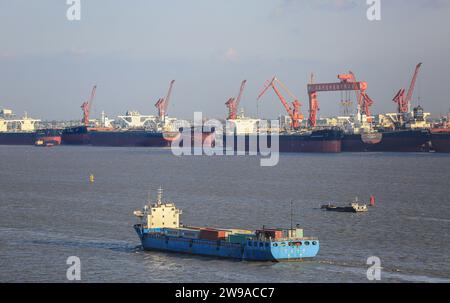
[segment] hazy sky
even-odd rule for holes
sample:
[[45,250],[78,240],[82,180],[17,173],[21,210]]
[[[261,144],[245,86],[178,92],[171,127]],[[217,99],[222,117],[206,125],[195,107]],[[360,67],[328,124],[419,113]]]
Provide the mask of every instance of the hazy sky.
[[[66,20],[67,0],[0,0],[0,107],[12,108],[17,113],[28,112],[31,116],[44,119],[81,119],[80,105],[88,96],[93,83],[99,85],[94,103],[94,117],[103,110],[110,116],[121,114],[130,108],[148,114],[156,114],[154,104],[158,98],[165,96],[170,79],[176,80],[169,110],[171,116],[190,118],[194,111],[203,111],[206,116],[226,117],[226,100],[237,94],[241,80],[248,79],[247,87],[241,104],[249,115],[256,115],[256,98],[265,81],[275,75],[293,91],[303,104],[302,111],[306,116],[308,109],[306,86],[310,72],[316,73],[316,82],[335,82],[337,74],[352,70],[360,80],[368,81],[368,93],[374,100],[373,112],[394,111],[396,106],[391,100],[398,89],[408,87],[415,66],[419,61],[424,63],[415,91],[414,104],[419,97],[426,110],[436,114],[448,112],[450,105],[448,89],[450,79],[450,0],[382,0],[381,22],[369,22],[366,17],[366,0],[149,0],[81,0],[81,21]],[[285,110],[271,90],[262,100],[259,107],[260,114],[265,117],[276,117]],[[320,115],[335,115],[339,113],[340,93],[320,93]]]

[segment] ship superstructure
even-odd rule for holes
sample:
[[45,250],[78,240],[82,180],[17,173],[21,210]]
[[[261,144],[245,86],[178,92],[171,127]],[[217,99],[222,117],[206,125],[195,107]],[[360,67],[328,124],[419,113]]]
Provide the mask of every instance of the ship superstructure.
[[0,145],[30,145],[34,144],[35,140],[36,132],[36,126],[41,120],[28,117],[26,112],[21,119],[17,119],[15,115],[12,110],[6,109],[2,109],[0,112]]

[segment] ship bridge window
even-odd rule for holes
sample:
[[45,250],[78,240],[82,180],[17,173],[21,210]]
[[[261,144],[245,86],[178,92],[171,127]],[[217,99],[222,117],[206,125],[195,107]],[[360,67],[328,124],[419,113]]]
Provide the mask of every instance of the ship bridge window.
[[264,243],[262,242],[260,242],[259,245],[260,247],[264,247]]
[[277,243],[273,243],[273,246],[276,247],[279,245]]
[[309,245],[311,243],[309,241],[305,241],[304,243],[305,245]]
[[248,243],[249,246],[252,246],[252,242],[250,240]]
[[313,241],[312,244],[315,245],[318,243],[315,241]]

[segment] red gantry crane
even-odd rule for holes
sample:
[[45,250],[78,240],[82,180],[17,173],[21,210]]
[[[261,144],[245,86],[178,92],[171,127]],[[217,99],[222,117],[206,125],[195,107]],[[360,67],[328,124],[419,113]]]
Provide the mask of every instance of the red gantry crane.
[[373,104],[373,100],[367,95],[366,91],[368,86],[366,82],[360,81],[356,81],[355,75],[351,71],[347,74],[340,74],[337,76],[340,82],[336,83],[311,83],[307,85],[307,87],[309,98],[309,123],[310,127],[315,127],[317,119],[317,113],[319,110],[319,106],[317,97],[317,93],[323,91],[356,91],[358,102],[358,112],[367,116],[368,121],[371,122],[371,113],[370,108]]
[[165,116],[166,115],[169,102],[172,91],[173,85],[175,81],[176,80],[172,80],[170,83],[169,88],[167,94],[165,98],[160,98],[155,104],[155,106],[158,110],[158,115],[161,120],[164,120]]
[[89,99],[82,104],[81,107],[83,112],[83,116],[82,121],[83,125],[87,127],[89,124],[89,118],[92,106],[93,101],[95,96],[96,90],[97,85],[94,85],[91,92]]
[[[259,100],[271,86],[277,95],[287,112],[291,119],[291,126],[294,130],[300,128],[301,123],[304,117],[300,110],[301,104],[296,96],[292,93],[290,91],[282,82],[275,77],[273,77],[271,81],[266,83],[264,88],[256,99]],[[279,84],[287,93],[290,97],[294,99],[292,103],[292,108],[289,104],[285,99],[278,88],[277,88],[276,84]]]
[[405,96],[405,89],[403,88],[399,90],[393,99],[394,102],[397,103],[398,107],[398,113],[402,114],[410,112],[410,107],[411,101],[415,86],[416,81],[421,67],[422,63],[420,63],[416,65],[416,66],[406,97]]
[[243,80],[241,84],[239,93],[236,99],[234,97],[229,99],[225,104],[227,106],[229,113],[228,115],[228,119],[236,119],[237,117],[237,113],[239,104],[245,87],[247,80]]

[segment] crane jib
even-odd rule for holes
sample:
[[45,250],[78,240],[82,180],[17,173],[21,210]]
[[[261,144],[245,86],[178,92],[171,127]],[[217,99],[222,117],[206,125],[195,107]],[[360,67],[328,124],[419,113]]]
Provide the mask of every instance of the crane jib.
[[345,83],[329,83],[313,84],[309,84],[307,85],[308,93],[310,93],[322,91],[343,91],[347,90],[349,91],[356,90],[360,90],[362,89],[361,82],[347,82]]

